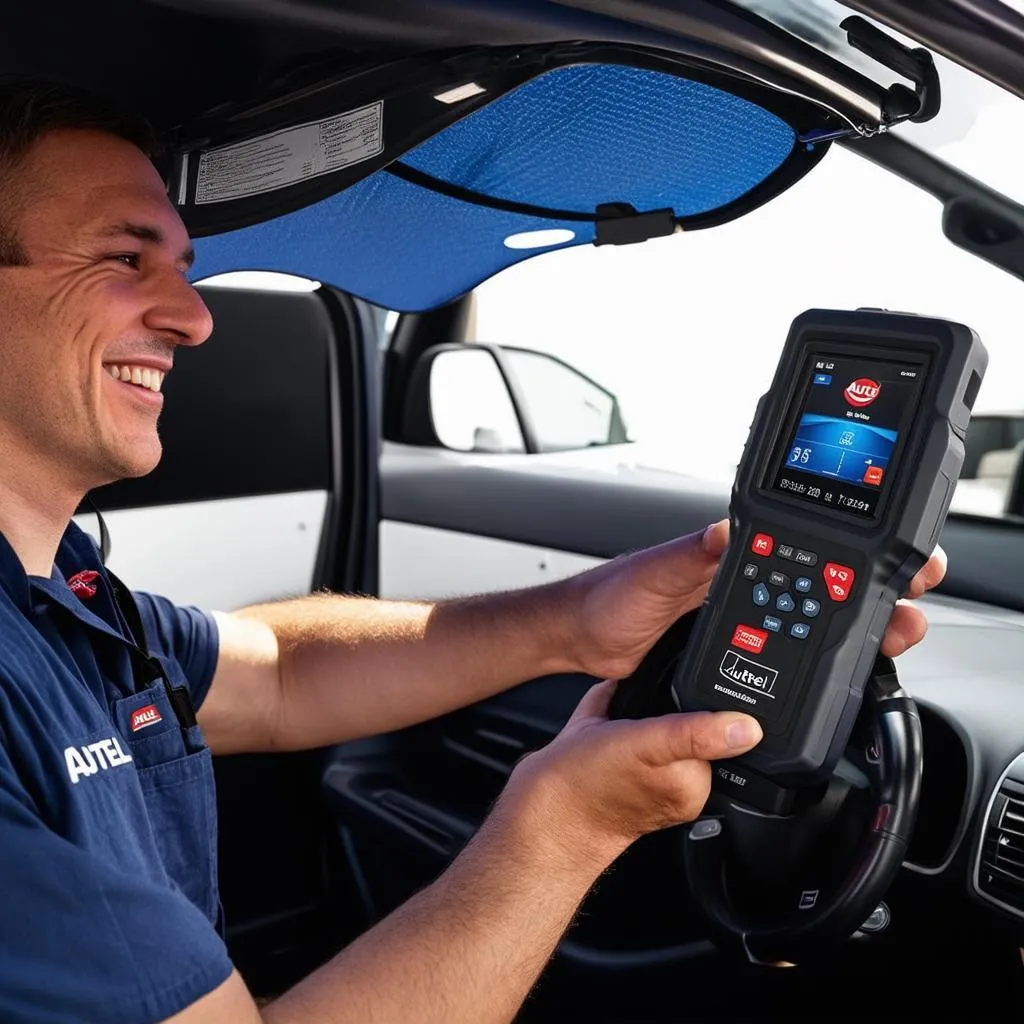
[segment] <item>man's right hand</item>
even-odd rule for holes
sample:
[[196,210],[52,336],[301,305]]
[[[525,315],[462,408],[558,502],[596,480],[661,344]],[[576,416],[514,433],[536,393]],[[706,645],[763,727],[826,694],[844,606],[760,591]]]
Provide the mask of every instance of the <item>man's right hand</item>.
[[710,760],[740,756],[761,740],[762,732],[757,720],[738,712],[671,714],[643,720],[608,720],[607,711],[617,683],[605,680],[586,693],[562,732],[547,746],[523,759],[513,771],[506,794],[514,803],[520,794],[528,805],[543,804],[544,828],[563,837],[583,856],[595,856],[609,863],[641,835],[696,819],[710,794],[711,776]]

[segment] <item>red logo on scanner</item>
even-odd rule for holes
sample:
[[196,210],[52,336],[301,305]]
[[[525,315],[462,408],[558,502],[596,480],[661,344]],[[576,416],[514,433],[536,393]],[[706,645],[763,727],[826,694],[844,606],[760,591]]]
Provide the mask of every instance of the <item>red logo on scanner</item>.
[[155,705],[151,704],[140,708],[133,712],[131,718],[130,729],[134,733],[148,726],[159,723],[163,718]]
[[95,581],[100,574],[94,570],[84,570],[70,577],[67,581],[69,587],[79,598],[84,600],[94,597],[97,591],[97,587]]
[[850,405],[857,407],[864,407],[872,403],[878,396],[880,392],[880,383],[872,379],[864,377],[852,381],[846,388],[843,393],[846,400]]

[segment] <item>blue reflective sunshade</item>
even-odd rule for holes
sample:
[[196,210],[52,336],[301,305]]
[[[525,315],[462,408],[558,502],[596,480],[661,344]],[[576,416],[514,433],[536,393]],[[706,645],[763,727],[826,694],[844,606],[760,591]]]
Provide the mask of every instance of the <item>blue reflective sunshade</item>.
[[[552,70],[460,120],[404,155],[401,162],[446,183],[497,199],[564,211],[591,214],[601,203],[628,203],[640,212],[671,207],[678,218],[712,212],[744,195],[775,171],[794,149],[795,131],[778,116],[749,101],[708,85],[662,73],[615,65],[585,65]],[[198,240],[193,279],[233,270],[279,270],[323,281],[390,309],[416,312],[450,301],[506,267],[537,254],[537,250],[508,248],[504,240],[513,234],[554,229],[572,230],[573,238],[541,251],[594,241],[594,223],[504,211],[446,195],[397,177],[385,169],[318,203],[257,225]]]

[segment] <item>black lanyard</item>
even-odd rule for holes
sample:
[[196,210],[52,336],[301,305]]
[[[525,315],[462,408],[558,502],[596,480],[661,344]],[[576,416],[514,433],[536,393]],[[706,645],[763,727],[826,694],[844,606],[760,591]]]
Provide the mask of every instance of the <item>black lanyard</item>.
[[181,728],[185,730],[198,724],[189,691],[184,686],[175,687],[170,684],[160,662],[149,653],[141,617],[131,591],[105,564],[110,550],[110,537],[102,513],[88,493],[82,501],[97,517],[100,533],[100,554],[115,606],[127,631],[125,641],[131,661],[134,693],[141,692],[158,678],[162,680],[169,702]]
[[197,720],[189,692],[185,686],[172,686],[159,660],[151,655],[146,644],[145,633],[138,608],[129,588],[116,577],[110,570],[105,568],[115,605],[127,628],[128,635],[124,638],[131,661],[134,692],[139,693],[158,679],[162,680],[170,704],[182,730],[196,726]]

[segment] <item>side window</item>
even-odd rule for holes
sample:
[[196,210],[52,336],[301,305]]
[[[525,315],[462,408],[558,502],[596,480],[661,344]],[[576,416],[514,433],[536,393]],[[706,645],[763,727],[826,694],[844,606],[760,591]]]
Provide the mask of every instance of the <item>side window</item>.
[[[1009,508],[1024,449],[1015,447],[1024,436],[1024,353],[1019,346],[1019,315],[1024,283],[953,245],[942,234],[942,211],[929,194],[847,150],[833,147],[816,171],[776,200],[729,224],[632,245],[571,248],[530,257],[476,288],[476,337],[504,349],[523,347],[559,358],[614,393],[630,431],[629,459],[638,465],[721,482],[732,481],[758,397],[768,388],[792,319],[806,309],[877,307],[950,318],[975,328],[990,353],[989,369],[974,407],[967,464],[953,500],[953,510],[980,515],[1019,515],[1023,510]],[[877,210],[878,216],[855,216],[849,203],[855,195],[858,209]],[[581,421],[570,426],[574,441],[587,438]],[[558,422],[557,431],[570,431],[569,423]]]
[[486,453],[539,453],[571,451],[626,443],[628,438],[616,396],[571,366],[551,355],[521,348],[496,346],[481,343],[441,345],[426,351],[417,364],[407,410],[405,436],[417,444],[439,445],[456,451]]

